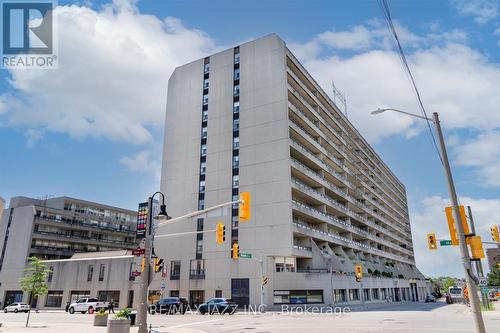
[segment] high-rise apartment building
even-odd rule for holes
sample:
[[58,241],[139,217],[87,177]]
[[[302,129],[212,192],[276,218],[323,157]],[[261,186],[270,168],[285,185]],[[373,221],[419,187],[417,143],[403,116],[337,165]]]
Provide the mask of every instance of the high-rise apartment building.
[[3,211],[0,222],[0,295],[3,305],[12,301],[21,301],[24,297],[17,280],[23,275],[28,256],[34,256],[45,260],[70,258],[75,254],[86,252],[107,251],[133,249],[137,246],[135,238],[137,212],[129,210],[73,198],[65,197],[59,197],[42,200],[24,197],[15,197],[10,200],[9,207]]
[[[157,234],[199,230],[199,234],[173,238],[158,238],[155,242],[156,253],[167,261],[171,269],[180,272],[166,284],[172,294],[189,297],[193,304],[214,297],[229,297],[242,304],[259,304],[261,295],[260,258],[264,261],[264,275],[269,279],[264,288],[264,302],[267,306],[296,303],[327,304],[385,300],[406,301],[422,300],[427,292],[425,280],[415,264],[405,187],[295,57],[277,35],[273,34],[178,67],[169,79],[161,189],[166,195],[168,212],[172,217],[238,199],[238,192],[249,191],[252,196],[252,217],[250,222],[238,221],[237,207],[215,214],[168,225],[157,230]],[[218,220],[226,224],[226,242],[222,245],[216,245],[214,229]],[[252,258],[231,259],[230,249],[235,242],[239,244],[240,252],[252,254]],[[362,264],[364,274],[362,284],[355,281],[354,264]]]

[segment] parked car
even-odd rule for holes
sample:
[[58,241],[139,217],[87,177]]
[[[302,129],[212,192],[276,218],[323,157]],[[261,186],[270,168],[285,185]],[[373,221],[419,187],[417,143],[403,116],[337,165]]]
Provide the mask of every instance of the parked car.
[[30,305],[29,305],[25,303],[12,303],[4,308],[4,312],[6,313],[9,312],[13,312],[17,313],[21,311],[27,313],[30,309]]
[[430,294],[428,294],[425,299],[425,301],[426,303],[431,302],[435,302],[437,301],[436,297]]
[[231,315],[237,311],[238,304],[234,302],[230,299],[220,298],[212,298],[207,302],[202,304],[198,307],[198,311],[203,315],[206,313],[212,314],[216,313],[223,314],[227,313]]
[[149,306],[148,311],[151,314],[157,314],[155,313],[164,314],[174,314],[179,312],[181,314],[185,314],[187,308],[189,303],[186,298],[180,297],[169,297],[160,300],[154,303]]
[[101,308],[103,308],[107,309],[109,305],[109,302],[99,302],[97,298],[82,298],[73,303],[70,304],[68,310],[70,314],[72,314],[76,312],[81,312],[82,314],[87,312],[91,313],[95,311],[97,311]]

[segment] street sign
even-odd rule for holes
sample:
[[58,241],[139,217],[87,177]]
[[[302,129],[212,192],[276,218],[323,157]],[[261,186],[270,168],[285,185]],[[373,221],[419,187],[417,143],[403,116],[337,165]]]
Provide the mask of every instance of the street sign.
[[164,290],[166,289],[167,285],[168,284],[164,281],[162,281],[161,285],[161,289]]
[[481,286],[481,291],[484,293],[488,293],[489,290],[487,286]]
[[138,239],[145,238],[146,234],[146,224],[148,217],[148,202],[143,202],[145,203],[139,203],[138,208],[137,220],[136,227],[136,239]]
[[134,277],[137,277],[141,275],[141,272],[137,271],[134,271],[130,274]]
[[452,241],[450,240],[441,240],[440,243],[441,246],[450,246],[452,245]]
[[252,254],[250,253],[244,253],[240,252],[239,256],[240,258],[244,258],[251,259],[252,258]]
[[486,286],[488,285],[488,281],[487,277],[478,277],[478,280],[479,284],[481,287]]
[[145,249],[141,248],[137,248],[132,250],[132,255],[137,256],[139,256],[145,254]]

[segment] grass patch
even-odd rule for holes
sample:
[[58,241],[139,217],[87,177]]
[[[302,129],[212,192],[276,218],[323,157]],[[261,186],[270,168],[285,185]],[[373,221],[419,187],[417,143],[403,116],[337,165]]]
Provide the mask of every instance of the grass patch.
[[494,305],[490,302],[488,307],[484,307],[482,303],[480,307],[481,309],[481,311],[494,311],[495,309]]

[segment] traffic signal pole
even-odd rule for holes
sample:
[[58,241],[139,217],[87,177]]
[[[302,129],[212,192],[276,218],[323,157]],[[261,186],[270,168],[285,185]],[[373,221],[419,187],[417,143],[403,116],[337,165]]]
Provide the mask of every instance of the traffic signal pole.
[[485,327],[480,308],[479,300],[476,285],[472,274],[471,260],[465,238],[464,229],[459,211],[459,205],[454,183],[442,131],[440,124],[438,113],[434,112],[433,115],[440,146],[442,162],[443,162],[448,185],[448,188],[451,200],[454,220],[455,220],[459,239],[459,245],[463,267],[465,274],[466,285],[469,291],[472,312],[477,333],[485,333]]
[[137,316],[138,328],[138,333],[148,333],[147,322],[148,293],[148,289],[151,281],[151,266],[152,244],[152,223],[153,207],[152,196],[148,200],[148,217],[146,223],[146,229],[144,249],[145,249],[144,258],[144,270],[141,275],[141,280],[139,296],[139,304]]
[[[476,259],[475,262],[476,270],[479,277],[484,277],[484,274],[481,259]],[[471,207],[467,206],[470,223],[471,233],[475,234],[475,228]],[[486,293],[481,290],[482,300],[483,305],[486,309],[489,308],[489,302],[487,293]]]

